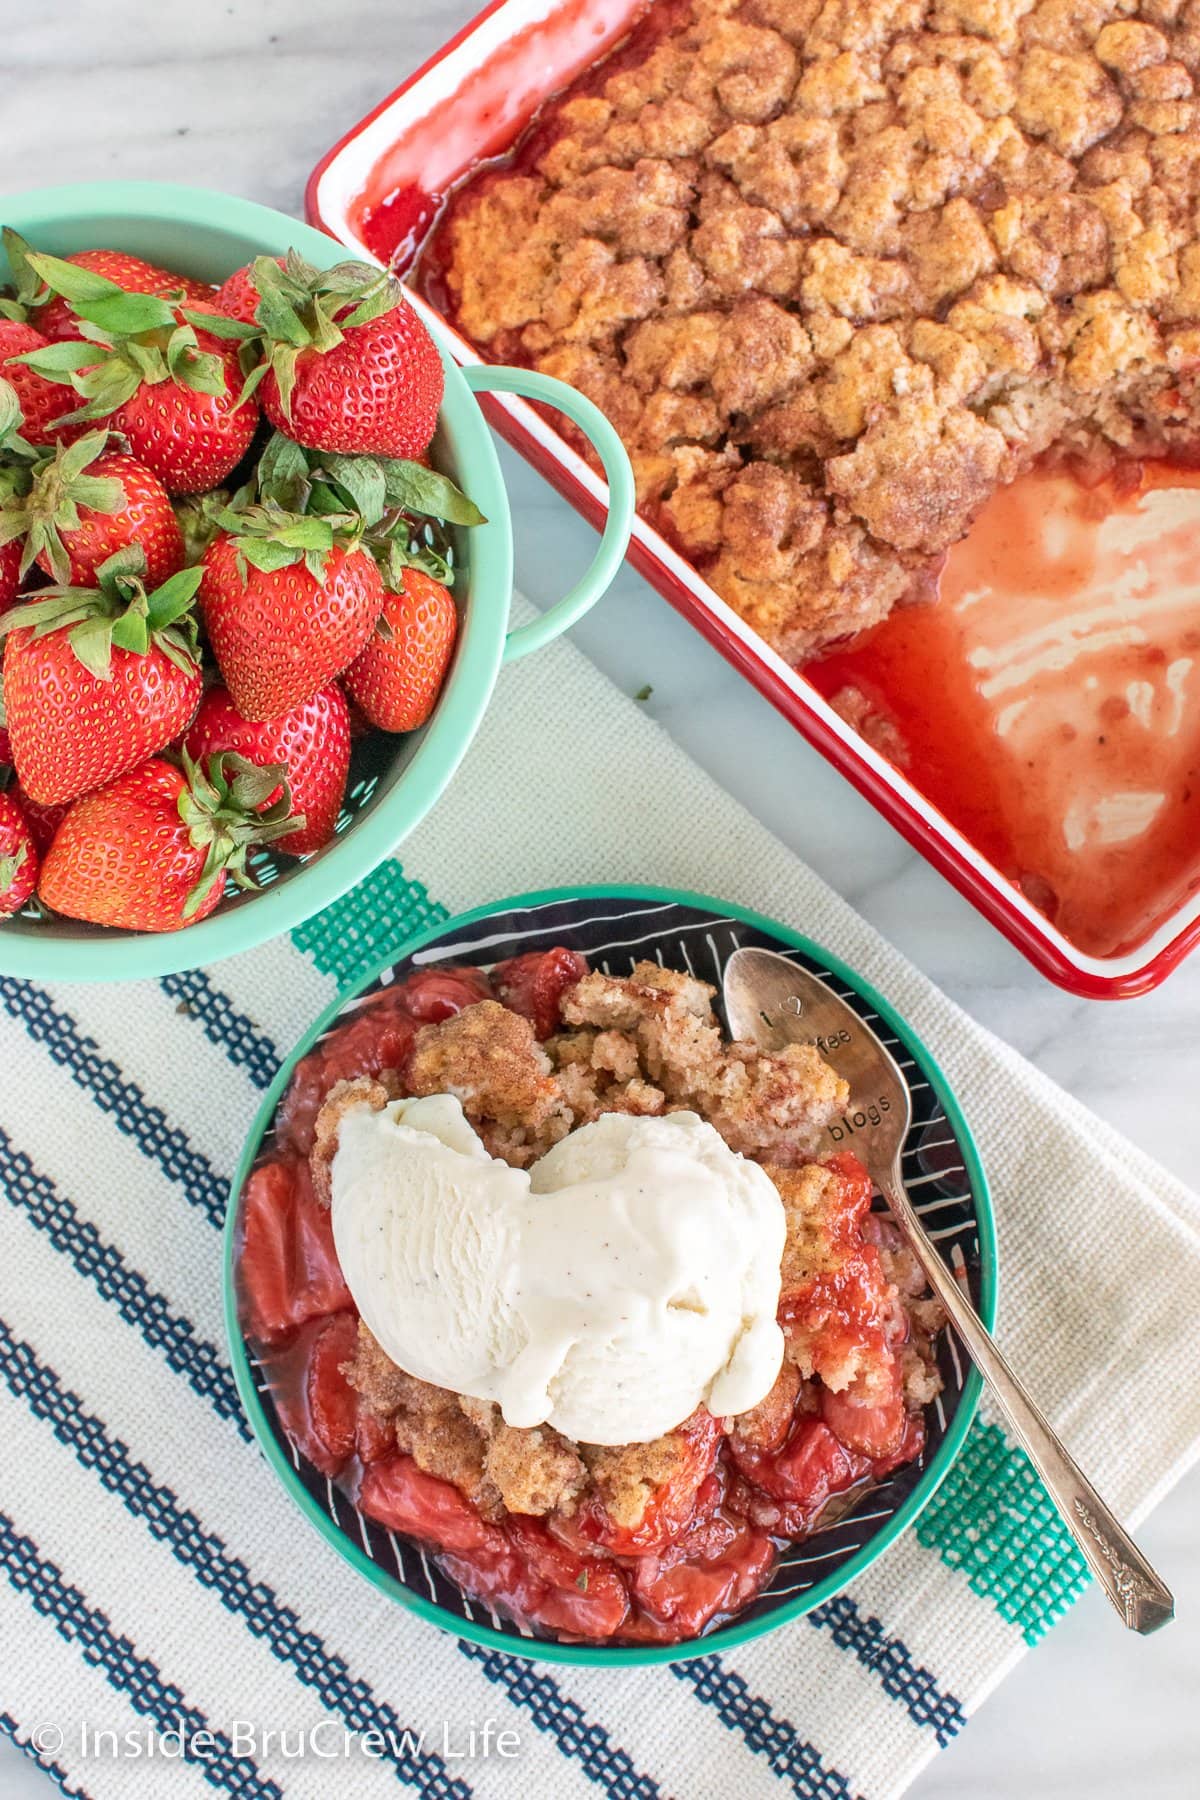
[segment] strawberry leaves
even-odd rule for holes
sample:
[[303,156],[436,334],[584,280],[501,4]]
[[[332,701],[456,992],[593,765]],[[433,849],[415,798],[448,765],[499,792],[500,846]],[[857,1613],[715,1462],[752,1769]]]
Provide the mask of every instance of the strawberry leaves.
[[29,845],[23,842],[12,853],[0,856],[0,898],[4,897],[12,887],[19,873],[26,863],[29,852]]
[[[245,867],[248,850],[300,830],[307,823],[304,814],[293,814],[286,766],[279,764],[262,768],[234,751],[219,752],[207,758],[203,766],[192,759],[185,748],[181,754],[187,785],[179,796],[178,811],[193,848],[207,851],[199,879],[190,891],[182,913],[186,920],[194,916],[224,875],[246,890],[258,886]],[[281,789],[278,800],[266,806],[274,790]]]
[[22,579],[40,555],[45,554],[54,580],[61,585],[69,581],[69,558],[61,533],[81,528],[80,506],[111,517],[126,505],[126,491],[121,481],[113,476],[99,476],[86,472],[108,446],[108,433],[100,431],[85,436],[68,445],[59,444],[51,454],[40,456],[25,473],[21,494],[0,505],[0,545],[24,536],[19,572]]
[[273,572],[302,561],[315,581],[322,582],[328,557],[337,544],[349,549],[357,540],[361,523],[353,514],[321,516],[295,513],[270,500],[261,504],[219,508],[212,514],[236,544],[241,562],[264,572]]
[[[487,521],[477,507],[449,478],[414,461],[309,450],[277,431],[262,451],[257,470],[258,507],[252,506],[253,490],[245,490],[230,507],[213,515],[238,541],[248,561],[260,568],[285,566],[279,546],[292,552],[286,560],[297,560],[302,551],[327,550],[335,543],[360,543],[373,555],[387,584],[399,588],[404,567],[418,567],[446,586],[453,581],[451,547],[443,525],[473,526]],[[328,521],[332,536],[311,538],[296,530],[296,519]],[[264,541],[274,546],[264,554]]]
[[327,352],[343,341],[345,332],[386,314],[404,301],[402,285],[386,271],[364,263],[347,262],[319,271],[291,250],[282,264],[270,256],[259,256],[253,265],[255,287],[259,296],[255,314],[263,355],[248,377],[246,392],[252,391],[269,369],[274,372],[284,415],[290,419],[298,356],[304,351]]
[[468,497],[446,476],[418,462],[399,459],[379,459],[384,473],[388,505],[447,523],[468,527],[486,523],[485,517]]
[[[221,357],[200,347],[196,325],[209,330],[210,315],[199,310],[182,314],[180,302],[125,290],[109,278],[59,258],[29,250],[27,246],[20,252],[22,268],[41,280],[47,289],[67,300],[79,320],[84,340],[52,343],[14,358],[49,380],[73,389],[85,404],[58,421],[67,424],[106,417],[130,400],[142,385],[156,385],[169,381],[198,393],[219,396],[228,391]],[[224,317],[217,316],[217,336],[242,335],[226,333]]]
[[181,671],[190,672],[199,664],[198,635],[193,603],[202,575],[198,568],[180,570],[150,594],[142,579],[145,565],[144,552],[136,544],[117,552],[99,567],[95,589],[60,585],[43,590],[37,598],[14,607],[0,621],[0,636],[15,628],[31,629],[35,640],[66,630],[73,654],[97,680],[111,681],[113,647],[141,656],[156,645]]
[[482,514],[450,479],[413,461],[308,450],[276,431],[259,457],[255,481],[224,505],[207,509],[208,518],[234,538],[244,562],[262,571],[273,571],[302,560],[319,581],[332,548],[364,546],[374,557],[386,582],[398,588],[404,567],[418,567],[448,586],[452,581],[450,547],[440,524],[469,526],[485,522]]
[[19,398],[13,386],[6,380],[0,379],[0,453],[13,453],[31,456],[36,454],[20,435],[24,417]]
[[24,238],[11,227],[5,225],[0,233],[12,277],[13,297],[0,297],[0,316],[13,320],[24,321],[28,316],[30,309],[45,302],[49,297],[49,291],[30,263],[30,247]]

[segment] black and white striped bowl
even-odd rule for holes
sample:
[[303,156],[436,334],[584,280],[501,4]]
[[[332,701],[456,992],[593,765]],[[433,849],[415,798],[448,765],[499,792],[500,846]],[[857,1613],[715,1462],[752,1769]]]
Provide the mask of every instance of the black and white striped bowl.
[[378,1588],[430,1620],[471,1640],[541,1660],[625,1666],[710,1654],[761,1634],[825,1602],[874,1561],[925,1507],[961,1446],[978,1404],[979,1382],[949,1330],[939,1338],[938,1360],[945,1388],[927,1411],[924,1454],[866,1493],[857,1509],[783,1552],[764,1591],[732,1621],[690,1642],[669,1646],[610,1647],[543,1640],[462,1592],[424,1551],[362,1516],[335,1485],[298,1455],[281,1425],[266,1380],[238,1322],[236,1263],[240,1194],[254,1164],[272,1153],[274,1112],[297,1061],[374,993],[420,968],[451,962],[489,966],[517,953],[563,945],[585,954],[595,968],[622,975],[644,958],[690,972],[720,989],[725,960],[739,946],[775,948],[826,980],[870,1023],[896,1057],[911,1089],[913,1118],[904,1153],[906,1182],[944,1259],[969,1289],[989,1327],[995,1306],[995,1239],[986,1183],[969,1130],[941,1072],[916,1035],[878,993],[831,954],[779,923],[703,896],[656,888],[594,888],[520,896],[462,915],[425,933],[392,954],[329,1008],[289,1057],[263,1102],[235,1180],[226,1235],[225,1301],[235,1375],[246,1411],[271,1464],[303,1511],[339,1553]]

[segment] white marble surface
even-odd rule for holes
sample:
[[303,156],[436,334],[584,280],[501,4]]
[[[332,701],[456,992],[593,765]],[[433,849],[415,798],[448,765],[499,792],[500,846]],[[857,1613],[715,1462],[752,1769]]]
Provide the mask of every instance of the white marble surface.
[[[189,0],[48,0],[21,10],[0,6],[4,27],[4,97],[0,115],[0,189],[109,177],[150,177],[211,186],[299,213],[306,172],[334,139],[475,10],[473,0],[254,0],[197,7]],[[1156,994],[1112,1007],[1073,999],[1048,985],[883,823],[636,575],[626,569],[609,599],[577,632],[584,649],[628,692],[652,684],[648,708],[686,748],[956,999],[1094,1109],[1188,1179],[1200,1165],[1200,1110],[1195,1099],[1200,1029],[1200,955]],[[1085,1793],[1093,1800],[1190,1800],[1199,1790],[1200,1716],[1194,1688],[1200,1660],[1200,1472],[1191,1474],[1144,1527],[1144,1543],[1175,1587],[1181,1617],[1171,1629],[1145,1644],[1127,1639],[1091,1593],[915,1785],[917,1800],[1066,1800]],[[552,599],[590,551],[591,533],[530,470],[504,452],[517,526],[519,579],[534,599]],[[47,1800],[53,1788],[7,1745],[0,1748],[0,1800]],[[0,1712],[3,1708],[3,1664],[19,1647],[0,1644]]]

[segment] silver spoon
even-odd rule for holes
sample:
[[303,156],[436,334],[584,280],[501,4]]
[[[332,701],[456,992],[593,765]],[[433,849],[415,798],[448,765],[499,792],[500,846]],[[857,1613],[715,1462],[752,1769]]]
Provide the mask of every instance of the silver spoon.
[[[864,1020],[822,981],[774,951],[745,947],[734,952],[724,967],[723,996],[731,1036],[773,1051],[795,1042],[815,1043],[826,1060],[850,1085],[847,1113],[855,1118],[852,1146],[900,1226],[960,1339],[1029,1457],[1088,1564],[1127,1627],[1145,1636],[1174,1617],[1174,1598],[1071,1457],[997,1347],[965,1293],[932,1244],[904,1187],[900,1155],[911,1123],[911,1096],[896,1062]],[[846,1148],[845,1118],[840,1142],[826,1133],[822,1149]]]

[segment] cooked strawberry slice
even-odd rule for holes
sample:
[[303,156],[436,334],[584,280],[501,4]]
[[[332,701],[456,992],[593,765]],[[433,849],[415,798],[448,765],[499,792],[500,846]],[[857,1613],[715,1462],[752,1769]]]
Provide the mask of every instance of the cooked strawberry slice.
[[334,1082],[399,1070],[405,1065],[417,1027],[405,1007],[404,988],[389,988],[362,1007],[349,1023],[299,1062],[280,1107],[275,1127],[278,1146],[306,1157],[312,1149],[316,1116]]
[[897,1452],[903,1437],[906,1419],[901,1370],[898,1358],[891,1357],[890,1390],[880,1399],[865,1400],[860,1397],[861,1383],[855,1382],[839,1392],[821,1388],[821,1412],[823,1419],[841,1443],[851,1450],[875,1460],[886,1458]]
[[356,1502],[362,1512],[389,1529],[401,1532],[442,1550],[468,1553],[507,1551],[508,1546],[502,1530],[482,1519],[474,1507],[453,1484],[421,1471],[410,1456],[399,1454],[373,1462],[364,1473]]
[[722,1435],[721,1425],[701,1406],[674,1434],[683,1440],[683,1451],[671,1477],[658,1487],[636,1527],[619,1526],[609,1515],[598,1495],[581,1505],[572,1526],[584,1542],[597,1544],[619,1556],[638,1556],[660,1551],[676,1539],[697,1514],[699,1494],[716,1461]]
[[540,1520],[514,1516],[507,1521],[506,1532],[519,1560],[521,1572],[518,1588],[507,1597],[511,1608],[554,1634],[591,1639],[608,1639],[619,1631],[628,1610],[628,1592],[619,1570],[609,1558],[580,1554],[554,1537]]
[[357,1419],[355,1447],[356,1453],[363,1464],[375,1462],[394,1451],[396,1447],[395,1423],[365,1406],[360,1402]]
[[244,1298],[246,1326],[251,1336],[268,1343],[278,1341],[309,1319],[352,1307],[353,1301],[341,1273],[333,1243],[330,1215],[314,1198],[306,1161],[281,1159],[255,1168],[246,1186],[243,1210],[243,1239],[239,1270]]
[[776,1559],[770,1535],[721,1510],[687,1533],[665,1555],[640,1558],[632,1575],[633,1598],[642,1612],[633,1635],[646,1641],[675,1641],[700,1634],[719,1613],[733,1613],[760,1590]]
[[308,1461],[325,1475],[336,1476],[354,1452],[356,1440],[357,1397],[342,1372],[342,1366],[353,1354],[357,1337],[357,1315],[345,1311],[328,1318],[308,1321],[293,1341],[274,1354],[265,1364],[279,1417],[289,1438]]
[[778,1536],[800,1537],[806,1534],[830,1498],[849,1489],[872,1473],[871,1461],[844,1447],[825,1423],[814,1415],[800,1415],[784,1448],[773,1453],[754,1450],[732,1438],[727,1442],[730,1459],[746,1481],[730,1483],[730,1504],[754,1523]]
[[404,989],[404,1003],[411,1016],[423,1023],[441,1022],[481,1000],[494,997],[487,975],[480,969],[468,966],[449,966],[418,970],[408,979]]
[[562,946],[541,952],[528,952],[498,964],[492,972],[492,980],[498,997],[507,1007],[529,1019],[539,1039],[545,1039],[557,1031],[561,1023],[561,1003],[563,995],[577,984],[588,971],[587,960],[581,955]]
[[308,1365],[307,1384],[307,1403],[315,1437],[338,1468],[355,1452],[358,1397],[343,1373],[343,1366],[353,1358],[357,1344],[358,1328],[357,1314],[342,1312],[324,1320],[316,1333]]
[[923,1414],[907,1414],[899,1443],[891,1454],[873,1461],[871,1474],[876,1481],[880,1480],[897,1468],[918,1460],[923,1453],[926,1439],[926,1428]]

